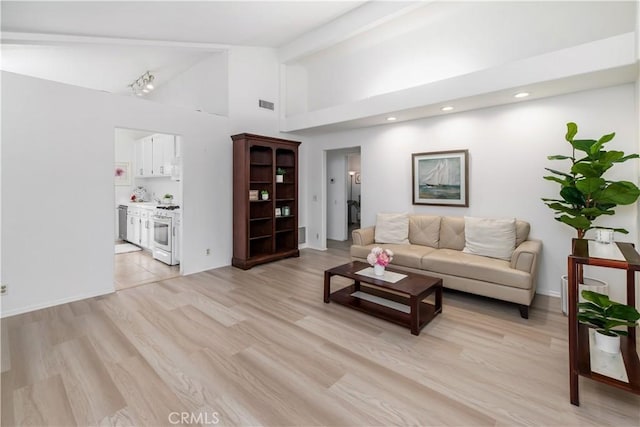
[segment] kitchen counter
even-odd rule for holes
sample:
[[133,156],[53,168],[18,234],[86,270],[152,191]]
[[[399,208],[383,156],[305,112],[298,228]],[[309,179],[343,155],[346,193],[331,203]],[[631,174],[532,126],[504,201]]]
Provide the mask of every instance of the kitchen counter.
[[[122,205],[133,208],[139,208],[149,210],[155,209],[162,206],[167,206],[156,202],[132,202],[122,202],[117,205]],[[171,212],[175,214],[181,214],[181,208],[171,210],[165,210],[165,212]]]
[[159,204],[155,202],[134,202],[128,201],[130,202],[124,202],[120,203],[120,205],[124,205],[130,207],[134,207],[145,208],[149,209],[156,208]]

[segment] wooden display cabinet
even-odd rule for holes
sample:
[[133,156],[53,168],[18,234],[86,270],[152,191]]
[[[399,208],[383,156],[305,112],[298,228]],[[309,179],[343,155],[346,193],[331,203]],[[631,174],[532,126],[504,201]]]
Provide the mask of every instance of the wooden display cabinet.
[[631,243],[614,242],[622,255],[621,259],[601,258],[589,253],[589,241],[582,239],[573,239],[572,246],[572,253],[568,258],[568,309],[570,378],[570,402],[579,407],[579,375],[636,394],[640,394],[640,361],[638,357],[636,345],[636,327],[628,328],[628,337],[621,337],[621,352],[629,383],[624,382],[592,371],[590,363],[589,327],[579,323],[577,318],[578,308],[578,285],[583,265],[587,265],[626,270],[626,281],[627,305],[635,306],[635,273],[640,270],[640,256]]
[[[244,269],[248,269],[256,265],[292,256],[299,256],[298,243],[298,148],[301,142],[244,133],[230,137],[233,141],[233,252],[232,265]],[[278,183],[275,178],[277,169],[285,169],[284,182]],[[250,200],[249,191],[258,191],[258,200]],[[268,191],[268,199],[261,198],[261,191]],[[276,208],[280,214],[276,216]]]

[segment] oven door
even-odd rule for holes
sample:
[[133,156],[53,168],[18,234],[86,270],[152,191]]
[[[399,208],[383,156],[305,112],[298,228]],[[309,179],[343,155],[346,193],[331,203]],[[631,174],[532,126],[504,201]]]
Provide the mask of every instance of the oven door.
[[167,252],[171,252],[172,248],[172,218],[159,217],[155,216],[154,219],[154,230],[153,234],[154,238],[154,248],[162,249]]

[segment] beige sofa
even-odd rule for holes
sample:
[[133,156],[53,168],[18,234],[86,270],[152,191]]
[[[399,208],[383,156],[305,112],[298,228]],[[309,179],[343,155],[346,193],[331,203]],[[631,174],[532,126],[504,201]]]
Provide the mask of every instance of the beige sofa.
[[375,245],[390,249],[395,253],[390,267],[401,270],[443,278],[444,287],[510,302],[518,304],[521,316],[527,319],[529,307],[535,295],[537,267],[543,244],[538,240],[528,240],[530,225],[523,221],[516,220],[516,247],[509,261],[461,252],[465,246],[465,218],[459,217],[416,215],[409,215],[409,244],[396,244],[374,243],[375,228],[371,227],[354,230],[350,256],[355,260],[366,262],[366,257]]

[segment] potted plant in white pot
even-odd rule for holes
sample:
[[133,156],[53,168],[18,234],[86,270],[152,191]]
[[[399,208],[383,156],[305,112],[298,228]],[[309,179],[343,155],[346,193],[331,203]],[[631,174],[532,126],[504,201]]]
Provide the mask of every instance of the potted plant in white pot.
[[[591,229],[607,229],[628,235],[628,231],[622,228],[600,227],[594,225],[594,220],[603,215],[614,215],[617,205],[629,205],[635,203],[640,195],[640,189],[631,181],[613,181],[605,178],[604,174],[616,164],[639,158],[638,154],[625,155],[623,151],[605,150],[604,146],[615,137],[615,133],[606,134],[598,139],[575,139],[579,127],[571,121],[567,126],[566,140],[572,147],[572,155],[556,155],[548,156],[549,160],[571,161],[569,171],[544,168],[553,174],[543,178],[560,184],[559,199],[544,198],[543,202],[555,212],[555,219],[576,229],[578,239],[584,238],[587,231]],[[606,286],[605,282],[590,278],[584,278],[580,269],[579,280],[581,287],[590,286],[605,290]],[[567,313],[566,302],[566,276],[562,277],[563,312]]]
[[276,171],[276,182],[279,183],[283,183],[284,181],[284,175],[286,174],[286,170],[282,168],[277,168]]
[[614,328],[622,326],[627,327],[636,327],[640,318],[640,313],[633,307],[610,300],[608,296],[595,292],[584,290],[581,294],[586,301],[578,304],[579,311],[578,318],[580,322],[596,328],[595,339],[595,343],[596,347],[603,351],[610,353],[618,353],[620,350],[620,336],[627,336],[629,331]]

